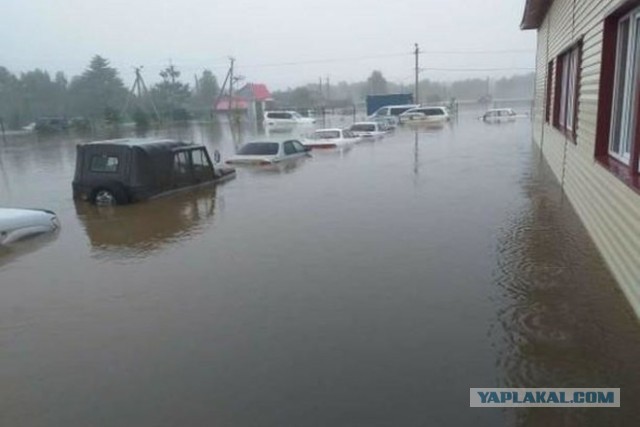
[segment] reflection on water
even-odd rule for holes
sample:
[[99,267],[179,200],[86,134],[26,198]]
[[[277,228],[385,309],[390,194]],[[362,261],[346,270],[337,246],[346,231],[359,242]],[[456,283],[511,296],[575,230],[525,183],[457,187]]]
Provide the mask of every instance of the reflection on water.
[[201,233],[212,223],[215,209],[216,197],[216,186],[207,186],[200,188],[183,191],[174,194],[143,202],[124,206],[100,207],[85,202],[75,201],[76,210],[92,246],[96,257],[102,259],[134,260],[147,257],[167,246],[188,240]]
[[495,281],[501,291],[496,299],[498,323],[492,332],[499,352],[497,362],[501,373],[500,384],[506,387],[586,387],[621,388],[622,408],[613,410],[545,409],[522,409],[508,413],[517,426],[557,425],[604,426],[622,426],[639,425],[640,419],[634,403],[640,394],[640,370],[634,368],[640,358],[640,339],[637,319],[600,257],[569,203],[565,200],[547,165],[535,163],[520,181],[527,203],[512,214],[502,231],[498,242]]
[[5,265],[8,265],[19,258],[35,252],[45,247],[56,240],[61,229],[56,229],[55,231],[34,236],[15,242],[9,245],[0,245],[0,272]]
[[[640,327],[575,215],[532,149],[528,120],[490,127],[479,121],[477,110],[440,129],[400,129],[381,140],[357,145],[349,152],[313,152],[310,158],[272,168],[238,168],[237,178],[222,186],[183,192],[138,204],[105,209],[72,202],[71,189],[78,135],[8,137],[2,146],[0,200],[12,206],[46,207],[57,212],[63,225],[58,237],[34,251],[6,257],[0,269],[0,426],[86,425],[172,427],[176,425],[266,426],[513,425],[638,425]],[[469,409],[469,387],[499,386],[622,387],[622,409],[581,411],[573,409],[500,411]],[[223,121],[149,130],[146,136],[178,138],[198,142],[229,156],[241,142],[263,137],[248,129],[235,132]]]

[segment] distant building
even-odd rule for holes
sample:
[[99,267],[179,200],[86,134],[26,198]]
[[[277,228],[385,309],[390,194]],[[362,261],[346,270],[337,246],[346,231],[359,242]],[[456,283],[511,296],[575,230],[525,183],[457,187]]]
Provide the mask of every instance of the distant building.
[[537,65],[533,134],[546,159],[637,314],[640,315],[640,87],[637,76],[640,71],[640,0],[526,0],[521,28],[538,30]]
[[252,121],[261,121],[265,110],[269,107],[273,101],[272,95],[265,84],[252,83],[248,83],[237,91],[234,95],[232,99],[228,96],[222,97],[215,106],[216,111],[221,112],[229,112],[230,110],[239,111],[247,114]]

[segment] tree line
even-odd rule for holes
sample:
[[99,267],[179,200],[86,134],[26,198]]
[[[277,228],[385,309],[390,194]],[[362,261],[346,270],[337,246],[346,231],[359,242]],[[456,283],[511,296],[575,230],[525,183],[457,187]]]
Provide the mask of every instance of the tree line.
[[209,115],[219,91],[217,79],[210,70],[204,70],[199,76],[195,76],[195,86],[180,81],[181,72],[171,63],[159,73],[162,80],[149,88],[148,95],[143,95],[141,100],[134,96],[124,118],[123,111],[130,93],[116,69],[111,66],[108,60],[96,54],[91,60],[86,70],[81,74],[68,79],[64,73],[58,72],[52,76],[46,71],[38,69],[21,73],[17,75],[10,72],[7,68],[0,66],[0,116],[5,126],[11,129],[18,129],[42,117],[53,116],[69,118],[78,117],[96,122],[115,123],[129,119],[143,122],[153,120],[155,114],[151,106],[154,105],[162,119],[172,119],[176,120]]
[[[363,101],[367,95],[374,95],[394,93],[414,93],[414,84],[401,84],[388,81],[380,71],[376,70],[364,81],[350,83],[342,81],[330,86],[319,84],[309,84],[272,93],[278,104],[301,108],[309,108],[321,106],[340,106],[356,104]],[[438,103],[447,102],[452,99],[468,101],[484,101],[492,99],[532,99],[535,82],[535,73],[530,73],[497,79],[481,78],[466,79],[449,82],[442,82],[425,79],[419,80],[420,103]]]

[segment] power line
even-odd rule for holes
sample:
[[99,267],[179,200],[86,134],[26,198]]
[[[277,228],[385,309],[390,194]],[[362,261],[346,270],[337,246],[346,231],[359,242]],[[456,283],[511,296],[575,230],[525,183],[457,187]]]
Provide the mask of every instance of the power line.
[[483,72],[506,71],[535,71],[535,67],[507,67],[505,68],[422,68],[421,71],[436,71],[459,72]]

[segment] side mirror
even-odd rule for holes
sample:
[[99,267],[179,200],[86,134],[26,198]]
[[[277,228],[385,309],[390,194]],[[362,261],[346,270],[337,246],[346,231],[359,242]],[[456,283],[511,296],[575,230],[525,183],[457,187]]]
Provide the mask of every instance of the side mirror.
[[308,146],[304,146],[304,151],[306,152],[310,152],[312,149],[312,147]]
[[221,159],[221,155],[219,151],[217,150],[215,150],[214,153],[214,162],[216,163],[220,163]]

